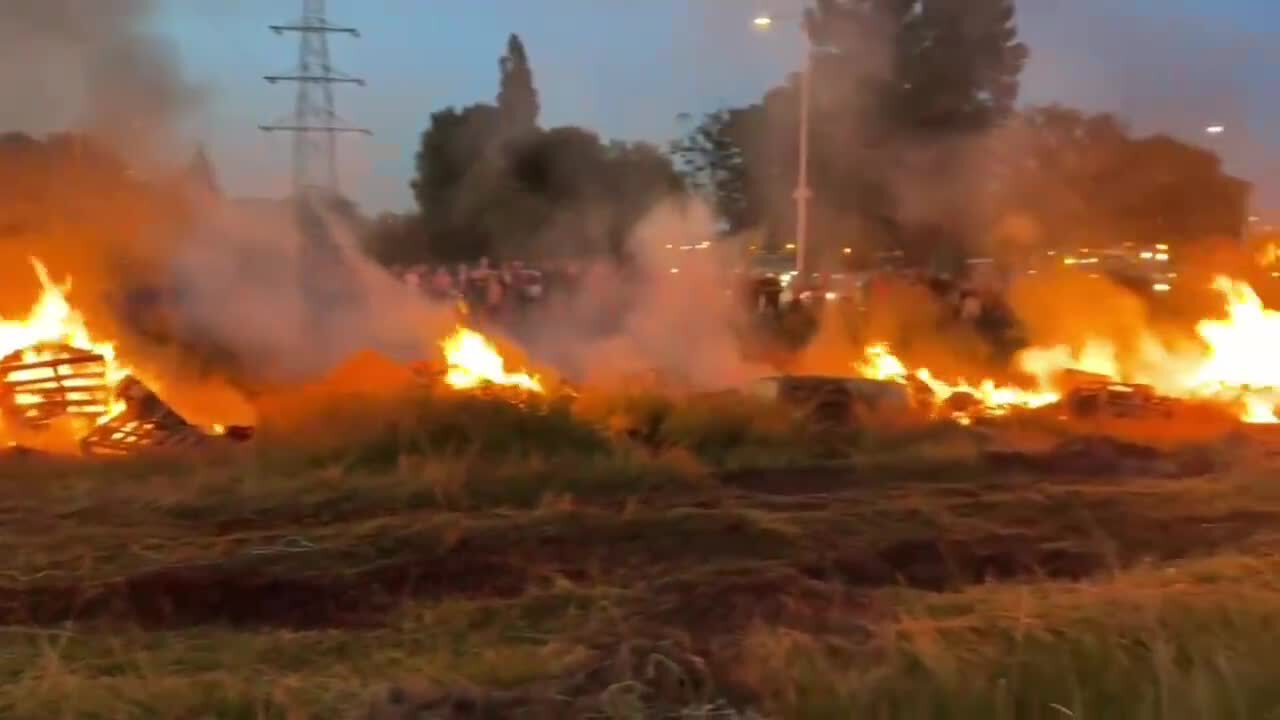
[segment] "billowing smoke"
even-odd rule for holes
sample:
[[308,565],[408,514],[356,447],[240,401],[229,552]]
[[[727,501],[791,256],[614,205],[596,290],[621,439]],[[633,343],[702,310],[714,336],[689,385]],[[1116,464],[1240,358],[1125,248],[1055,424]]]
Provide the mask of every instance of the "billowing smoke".
[[170,148],[182,126],[199,107],[203,93],[183,77],[175,48],[145,26],[156,4],[151,0],[6,0],[0,4],[0,129],[33,133],[86,128],[109,147],[128,155],[133,163],[146,159],[159,160],[157,152]]
[[428,346],[447,334],[453,318],[447,309],[432,306],[359,252],[352,236],[341,221],[313,207],[281,201],[257,207],[230,203],[208,208],[175,256],[171,283],[179,289],[176,306],[182,336],[206,339],[235,358],[244,377],[267,382],[293,382],[314,379],[360,351],[373,351],[402,362],[422,359]]
[[640,375],[655,373],[677,386],[699,389],[722,389],[764,374],[767,370],[743,360],[735,331],[742,318],[741,302],[736,292],[741,279],[733,273],[734,261],[717,241],[713,219],[705,206],[693,200],[667,200],[654,207],[630,235],[627,247],[634,262],[626,267],[603,261],[587,268],[578,295],[568,307],[548,307],[548,317],[530,326],[525,334],[534,357],[554,365],[572,378],[594,384],[615,384]]

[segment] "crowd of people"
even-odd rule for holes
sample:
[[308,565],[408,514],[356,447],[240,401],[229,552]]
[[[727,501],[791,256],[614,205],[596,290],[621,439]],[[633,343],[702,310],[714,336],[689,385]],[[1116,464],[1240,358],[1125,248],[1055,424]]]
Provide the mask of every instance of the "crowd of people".
[[551,265],[535,268],[518,261],[494,264],[487,258],[481,258],[477,263],[433,266],[423,265],[397,269],[397,274],[412,289],[440,302],[464,302],[469,311],[496,319],[501,319],[539,302],[552,293],[571,290],[575,285],[581,271],[573,264]]
[[744,299],[749,313],[766,325],[772,323],[784,328],[800,328],[785,334],[801,336],[814,326],[822,307],[829,303],[836,303],[856,314],[892,306],[906,296],[898,294],[924,290],[944,310],[942,322],[960,322],[970,324],[997,347],[1007,348],[1017,343],[1017,324],[1000,287],[972,278],[958,280],[946,275],[918,271],[885,270],[874,272],[826,275],[816,274],[805,281],[792,277],[788,283],[775,274],[758,275],[751,278],[745,289]]
[[[791,339],[789,345],[803,344],[814,331],[823,306],[834,301],[858,314],[876,306],[889,307],[894,303],[895,288],[925,289],[945,309],[948,320],[968,323],[999,346],[1007,346],[1016,335],[1016,324],[999,290],[978,282],[956,280],[948,276],[915,271],[890,270],[851,274],[813,275],[805,282],[793,276],[789,282],[775,274],[746,274],[737,289],[756,327],[767,332],[770,327]],[[397,268],[395,272],[407,286],[439,302],[462,302],[471,314],[499,325],[516,326],[535,306],[545,304],[550,296],[569,296],[580,283],[582,269],[573,263],[547,264],[536,267],[517,261],[496,264],[485,257],[474,263]]]

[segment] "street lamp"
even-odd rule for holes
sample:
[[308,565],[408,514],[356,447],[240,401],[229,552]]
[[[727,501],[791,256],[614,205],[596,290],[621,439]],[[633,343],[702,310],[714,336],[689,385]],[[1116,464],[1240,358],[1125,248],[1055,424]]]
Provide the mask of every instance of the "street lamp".
[[[798,169],[796,186],[793,196],[796,203],[795,244],[797,246],[796,255],[796,270],[803,283],[807,282],[806,265],[808,241],[808,220],[809,202],[812,196],[809,180],[808,164],[809,160],[811,81],[814,50],[812,42],[808,34],[804,33],[806,45],[805,59],[800,78],[800,113],[798,133]],[[774,23],[774,17],[767,14],[760,14],[753,18],[753,25],[762,30],[771,29]]]
[[1204,132],[1210,135],[1218,135],[1223,134],[1226,130],[1226,126],[1219,124],[1213,124],[1205,127]]

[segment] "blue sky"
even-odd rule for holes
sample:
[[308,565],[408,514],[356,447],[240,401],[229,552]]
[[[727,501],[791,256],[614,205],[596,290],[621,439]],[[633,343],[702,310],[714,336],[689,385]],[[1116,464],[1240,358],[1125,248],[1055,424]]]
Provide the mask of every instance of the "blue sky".
[[[418,136],[434,109],[492,99],[497,87],[497,61],[509,32],[519,32],[528,47],[542,101],[544,125],[581,124],[610,137],[665,142],[680,131],[676,115],[754,100],[799,64],[804,43],[793,23],[780,21],[772,33],[754,32],[749,19],[766,9],[783,18],[799,12],[800,0],[328,0],[331,21],[360,27],[362,38],[335,37],[331,43],[335,66],[368,80],[366,88],[339,88],[339,112],[353,123],[373,129],[374,137],[343,140],[341,160],[344,187],[369,210],[402,209],[412,204],[407,186]],[[1280,27],[1280,0],[1018,0],[1019,25],[1033,56],[1023,80],[1025,102],[1059,101],[1089,109],[1118,111],[1142,131],[1165,131],[1217,145],[1234,171],[1260,183],[1258,206],[1280,210],[1280,45],[1266,35]],[[288,189],[288,137],[262,134],[256,127],[289,113],[293,89],[263,82],[261,75],[290,69],[296,53],[294,38],[275,36],[265,26],[297,18],[301,0],[161,0],[153,27],[178,45],[186,75],[209,89],[209,104],[196,132],[208,143],[225,185],[238,195],[270,195]],[[1228,125],[1228,133],[1209,139],[1201,128],[1214,122]]]

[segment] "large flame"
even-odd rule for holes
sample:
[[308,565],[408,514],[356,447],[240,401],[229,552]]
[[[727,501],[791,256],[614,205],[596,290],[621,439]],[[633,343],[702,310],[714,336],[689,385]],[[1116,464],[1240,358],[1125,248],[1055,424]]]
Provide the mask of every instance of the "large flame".
[[1019,369],[1034,379],[1034,390],[1000,385],[989,379],[973,385],[961,380],[951,384],[936,378],[928,368],[910,369],[883,343],[872,344],[864,350],[864,358],[854,366],[863,377],[900,382],[918,381],[929,388],[939,403],[960,392],[973,398],[985,414],[1000,415],[1016,407],[1033,408],[1049,405],[1060,399],[1066,371],[1078,371],[1104,377],[1115,381],[1148,385],[1165,396],[1216,401],[1235,407],[1239,418],[1246,423],[1280,423],[1280,353],[1276,352],[1280,329],[1280,312],[1266,308],[1249,283],[1220,275],[1213,280],[1213,288],[1223,296],[1225,318],[1206,318],[1197,323],[1198,348],[1172,350],[1152,334],[1137,338],[1137,359],[1123,359],[1115,344],[1106,338],[1091,338],[1078,348],[1059,346],[1027,348],[1017,359]]
[[1136,357],[1125,360],[1110,339],[1092,337],[1079,350],[1064,346],[1031,348],[1020,353],[1018,366],[1037,379],[1042,387],[1056,389],[1057,380],[1065,370],[1079,370],[1126,382],[1147,384],[1162,394],[1172,397],[1214,400],[1235,406],[1241,420],[1250,423],[1280,423],[1276,410],[1280,400],[1280,355],[1276,351],[1276,338],[1280,336],[1280,312],[1267,308],[1247,282],[1219,275],[1213,279],[1213,288],[1223,296],[1224,318],[1203,318],[1196,326],[1200,346],[1190,349],[1172,350],[1151,334],[1138,338]]
[[[1052,391],[1034,391],[998,384],[993,379],[985,379],[974,385],[962,379],[952,384],[939,379],[926,367],[911,371],[891,350],[887,343],[873,343],[865,348],[863,361],[855,363],[855,368],[864,377],[879,380],[906,383],[912,378],[930,389],[938,408],[942,408],[945,401],[958,395],[971,397],[976,409],[987,415],[1002,415],[1014,408],[1032,408],[1046,406],[1058,400],[1060,396]],[[970,417],[966,409],[956,408],[951,411],[953,419],[966,423]]]
[[1192,380],[1192,385],[1201,395],[1237,397],[1242,407],[1242,419],[1255,423],[1280,423],[1275,409],[1280,402],[1280,367],[1277,363],[1276,343],[1280,341],[1280,312],[1266,308],[1254,290],[1245,282],[1219,275],[1212,284],[1226,299],[1227,318],[1223,319],[1204,319],[1197,324],[1197,332],[1204,341],[1207,351]]
[[[117,359],[114,344],[92,338],[82,316],[66,299],[72,285],[69,278],[60,284],[53,281],[44,265],[38,259],[30,258],[41,286],[41,295],[24,320],[11,320],[0,317],[0,358],[18,357],[22,363],[48,363],[41,366],[10,371],[2,379],[7,382],[22,382],[27,390],[85,387],[85,398],[77,398],[74,390],[66,394],[68,398],[86,400],[93,397],[92,389],[100,386],[104,377],[108,388],[113,388],[130,373]],[[52,362],[65,358],[65,351],[54,348],[71,348],[100,356],[104,374],[97,379],[83,377],[65,377],[78,374],[73,366]],[[123,401],[112,399],[100,405],[82,405],[71,412],[92,417],[98,422],[104,422],[123,409]],[[17,392],[13,399],[18,406],[36,405],[43,401],[43,396],[34,392]]]
[[544,393],[543,386],[537,377],[521,372],[506,372],[504,359],[495,346],[479,332],[460,326],[441,343],[448,366],[444,382],[457,389],[470,389],[488,385],[515,387],[531,392]]

